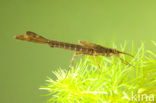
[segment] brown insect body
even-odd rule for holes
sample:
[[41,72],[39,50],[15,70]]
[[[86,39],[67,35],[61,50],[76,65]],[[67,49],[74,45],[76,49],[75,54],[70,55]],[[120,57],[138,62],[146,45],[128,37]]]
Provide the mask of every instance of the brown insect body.
[[68,50],[71,50],[75,52],[75,53],[72,59],[70,66],[71,67],[73,63],[75,57],[79,55],[89,55],[94,56],[94,58],[99,68],[100,68],[97,62],[96,57],[97,56],[107,56],[105,57],[111,56],[115,56],[119,57],[125,64],[129,64],[128,62],[124,62],[124,60],[119,56],[120,52],[121,54],[125,54],[131,56],[130,54],[116,50],[117,49],[108,48],[101,46],[97,44],[91,43],[81,40],[79,40],[79,41],[81,45],[74,44],[70,43],[66,43],[53,40],[49,40],[33,32],[29,31],[28,32],[27,30],[26,35],[20,35],[16,36],[16,39],[29,41],[32,42],[41,43],[45,43],[50,45],[50,47],[55,48],[60,48]]
[[118,55],[119,53],[123,53],[115,49],[110,48],[106,48],[99,45],[97,45],[93,44],[96,46],[92,47],[89,47],[86,45],[83,44],[89,43],[88,42],[80,40],[79,43],[80,41],[81,45],[74,44],[62,42],[52,40],[48,43],[51,47],[56,48],[60,48],[70,50],[77,52],[77,54],[90,55],[101,56],[99,55],[104,56],[105,56],[109,57],[107,56]]
[[97,55],[107,56],[111,56],[113,54],[117,54],[120,52],[115,49],[107,48],[106,48],[99,45],[95,44],[80,40],[79,41],[81,45],[74,44],[70,43],[61,42],[53,40],[49,40],[35,33],[28,31],[25,33],[27,34],[26,36],[22,35],[16,36],[16,39],[24,40],[32,42],[41,43],[46,43],[50,45],[51,47],[56,48],[60,48],[70,50],[77,52],[77,54],[92,55],[99,56]]

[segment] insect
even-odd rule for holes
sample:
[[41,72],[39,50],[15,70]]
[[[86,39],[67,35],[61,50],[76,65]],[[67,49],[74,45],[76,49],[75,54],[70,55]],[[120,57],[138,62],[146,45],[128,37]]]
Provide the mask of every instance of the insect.
[[93,56],[95,61],[99,68],[100,70],[100,67],[98,63],[97,62],[96,56],[103,56],[107,57],[111,56],[115,56],[119,58],[121,59],[123,63],[130,65],[129,63],[125,61],[121,58],[120,58],[120,54],[123,54],[133,57],[131,54],[127,53],[111,48],[107,48],[100,45],[88,42],[81,40],[79,40],[80,45],[69,43],[61,42],[53,40],[49,40],[33,32],[29,31],[28,32],[27,30],[26,35],[20,35],[16,36],[16,39],[29,41],[32,42],[48,44],[50,47],[55,48],[60,48],[73,51],[75,52],[73,56],[66,75],[66,77],[68,73],[73,64],[75,58],[80,55],[88,55]]

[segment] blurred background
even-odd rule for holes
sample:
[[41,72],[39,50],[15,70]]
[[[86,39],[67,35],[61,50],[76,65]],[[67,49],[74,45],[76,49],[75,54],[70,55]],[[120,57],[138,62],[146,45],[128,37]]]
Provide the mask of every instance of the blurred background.
[[45,85],[46,83],[47,76],[53,77],[52,71],[59,69],[57,68],[67,69],[71,59],[73,52],[60,49],[51,48],[47,45],[33,43],[16,40],[14,39],[15,35],[25,34],[25,31],[32,31],[37,33],[49,39],[78,44],[77,40],[85,40],[90,42],[97,43],[102,45],[111,47],[112,43],[121,44],[126,40],[128,41],[129,45],[134,42],[135,47],[139,47],[141,42],[144,42],[147,48],[155,50],[154,46],[149,42],[152,40],[156,40],[156,0],[89,0],[76,0],[78,1],[70,0],[0,0],[0,66],[0,87],[1,91],[0,96],[0,103],[45,103],[48,97],[41,96],[47,93],[46,91],[39,90],[39,87]]

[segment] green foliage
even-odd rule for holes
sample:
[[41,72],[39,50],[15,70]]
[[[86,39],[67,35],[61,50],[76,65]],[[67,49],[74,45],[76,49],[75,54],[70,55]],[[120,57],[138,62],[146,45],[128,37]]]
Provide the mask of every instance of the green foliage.
[[[58,79],[54,80],[48,77],[47,83],[48,82],[46,86],[43,86],[39,89],[48,90],[49,94],[49,98],[48,102],[53,103],[132,103],[132,91],[135,94],[148,94],[146,95],[152,94],[156,97],[156,78],[155,80],[156,74],[156,52],[153,52],[149,50],[144,50],[144,46],[143,42],[140,48],[139,47],[136,53],[133,51],[135,51],[132,44],[132,53],[134,56],[134,58],[125,55],[121,55],[122,58],[134,66],[125,65],[119,58],[115,57],[105,58],[107,57],[97,57],[98,63],[100,66],[101,70],[100,71],[98,67],[92,56],[85,56],[85,58],[78,63],[74,63],[76,64],[70,71],[67,77],[65,79],[66,72],[68,72],[61,69],[60,69],[54,73]],[[140,100],[141,103],[147,103],[146,98],[142,98],[145,99],[142,101]],[[137,101],[133,101],[134,102],[138,103],[139,101],[138,102],[139,97],[137,95],[136,97]],[[125,47],[121,46],[121,51],[125,51]],[[156,41],[152,43],[156,46]]]

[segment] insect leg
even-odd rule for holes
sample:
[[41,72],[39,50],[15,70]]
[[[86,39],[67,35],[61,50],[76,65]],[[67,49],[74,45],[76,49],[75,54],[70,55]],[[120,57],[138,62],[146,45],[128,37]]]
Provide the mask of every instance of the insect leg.
[[116,56],[125,64],[131,66],[135,68],[135,67],[128,62],[123,59],[118,55]]
[[74,60],[78,55],[79,54],[75,53],[74,54],[70,63],[69,67],[71,68],[73,66]]
[[74,54],[71,61],[66,74],[65,78],[66,78],[68,74],[70,69],[72,68],[74,61],[74,60],[78,55],[78,53],[74,53]]
[[98,67],[99,74],[102,72],[99,72],[103,69],[100,68],[100,65],[98,63],[95,55],[93,55],[95,61]]

